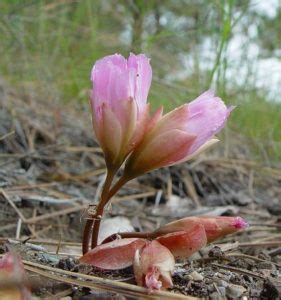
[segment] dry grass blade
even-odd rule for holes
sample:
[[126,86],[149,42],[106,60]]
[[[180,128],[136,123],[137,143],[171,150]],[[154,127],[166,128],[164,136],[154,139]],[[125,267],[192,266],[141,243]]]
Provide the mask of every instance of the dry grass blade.
[[248,275],[259,278],[264,279],[266,279],[266,277],[260,274],[244,269],[242,269],[226,265],[216,264],[218,263],[212,263],[213,267],[214,266],[228,270],[230,270],[234,272],[236,272],[240,274]]
[[[76,273],[55,268],[27,261],[23,261],[26,270],[33,272],[42,276],[55,280],[83,287],[87,287],[93,289],[97,289],[105,291],[114,292],[125,295],[130,296],[140,297],[143,299],[180,299],[195,300],[200,298],[186,296],[163,291],[159,291],[149,294],[147,289],[141,287],[126,283],[113,281],[113,280],[101,278],[80,273]],[[57,275],[49,272],[48,271],[61,274],[62,275]],[[76,279],[72,278],[76,276]]]

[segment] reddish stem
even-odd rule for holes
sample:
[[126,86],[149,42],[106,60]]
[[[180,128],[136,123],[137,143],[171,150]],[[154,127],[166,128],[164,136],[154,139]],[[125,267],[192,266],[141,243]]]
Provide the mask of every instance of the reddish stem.
[[103,208],[101,211],[100,206],[100,204],[105,202],[106,204],[106,200],[108,196],[111,184],[113,180],[115,174],[115,170],[108,170],[105,182],[102,191],[99,204],[97,206],[95,215],[91,218],[87,219],[84,229],[83,237],[82,250],[84,255],[86,253],[91,249],[90,244],[91,246],[92,234],[95,234],[94,233],[97,221],[99,223],[100,223],[100,219],[102,215],[103,211]]
[[107,243],[119,238],[137,238],[152,239],[159,235],[154,232],[123,232],[119,233],[116,233],[111,235],[105,239],[102,243],[102,244]]
[[91,247],[92,249],[96,247],[97,246],[99,230],[100,228],[101,218],[103,214],[104,210],[104,208],[109,201],[120,189],[129,179],[125,177],[121,177],[115,184],[108,192],[105,197],[101,197],[101,199],[97,206],[96,211],[96,215],[97,217],[94,223],[92,233],[92,240]]

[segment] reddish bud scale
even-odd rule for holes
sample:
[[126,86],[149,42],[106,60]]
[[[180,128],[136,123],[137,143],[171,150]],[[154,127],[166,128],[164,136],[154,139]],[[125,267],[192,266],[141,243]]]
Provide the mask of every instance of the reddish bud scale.
[[96,267],[103,269],[115,270],[125,268],[132,265],[133,260],[136,250],[143,247],[147,242],[145,239],[131,238],[125,239],[115,240],[109,243],[104,244],[100,245],[88,252],[80,258],[80,262],[90,264]]
[[240,217],[211,217],[203,216],[201,217],[189,217],[178,220],[167,224],[159,228],[155,233],[161,235],[167,234],[168,233],[172,233],[180,231],[184,231],[188,232],[197,225],[203,225],[206,232],[207,239],[208,243],[213,241],[228,234],[234,233],[241,229],[245,229],[249,225],[246,221]]
[[191,255],[199,250],[207,244],[207,239],[204,227],[203,225],[195,225],[189,232],[184,231],[180,231],[171,233],[158,237],[156,240],[164,246],[169,249],[174,256],[180,258],[187,258],[191,256]]

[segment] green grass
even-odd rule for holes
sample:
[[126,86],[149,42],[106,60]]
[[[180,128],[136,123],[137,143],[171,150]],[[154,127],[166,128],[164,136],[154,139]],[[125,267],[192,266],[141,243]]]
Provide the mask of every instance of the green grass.
[[[117,52],[127,55],[131,49],[127,40],[121,37],[121,32],[130,26],[132,19],[128,12],[115,9],[116,2],[110,1],[111,5],[106,5],[100,1],[85,0],[78,2],[69,0],[61,1],[38,1],[2,0],[0,4],[0,73],[6,80],[18,88],[31,87],[37,91],[39,95],[49,101],[56,100],[67,101],[86,101],[90,84],[89,78],[91,68],[95,60],[105,55]],[[166,31],[154,36],[147,34],[144,50],[151,56],[155,75],[149,97],[153,108],[163,104],[166,111],[182,103],[192,100],[201,92],[209,86],[210,80],[216,82],[218,92],[227,103],[239,106],[231,116],[230,127],[248,136],[251,143],[258,149],[258,143],[263,145],[271,159],[281,159],[281,104],[268,102],[265,93],[257,90],[252,86],[245,85],[245,89],[237,88],[226,88],[224,73],[229,61],[225,55],[231,30],[234,23],[232,10],[234,4],[233,0],[223,1],[226,6],[221,6],[218,1],[214,1],[213,9],[217,9],[221,20],[221,27],[218,32],[216,27],[207,30],[218,40],[219,49],[216,62],[209,74],[204,74],[199,67],[184,82],[166,82],[163,75],[173,71],[175,65],[180,63],[174,59],[173,51],[168,55],[169,48],[176,42],[186,51],[186,39],[181,39],[182,33]],[[197,34],[205,33],[206,28],[199,27]]]

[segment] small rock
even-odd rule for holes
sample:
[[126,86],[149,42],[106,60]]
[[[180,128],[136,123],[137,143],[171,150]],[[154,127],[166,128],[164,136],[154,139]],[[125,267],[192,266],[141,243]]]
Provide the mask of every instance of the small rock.
[[221,249],[220,247],[216,246],[214,246],[208,253],[209,258],[210,257],[221,258],[225,255],[224,254]]
[[272,215],[279,216],[281,215],[281,204],[274,203],[272,204],[268,204],[267,209]]
[[252,197],[250,197],[244,193],[242,192],[240,192],[240,193],[232,195],[232,199],[233,203],[239,206],[245,206],[253,202],[251,198]]
[[264,282],[264,284],[262,292],[260,296],[265,298],[266,299],[272,299],[270,300],[280,299],[281,297],[281,285],[280,281],[276,281],[268,279]]
[[243,286],[232,284],[230,284],[226,289],[226,294],[228,297],[237,298],[241,297],[244,292],[246,292],[246,288],[243,287]]
[[251,288],[250,291],[250,296],[253,298],[259,299],[261,292],[261,290],[257,289],[255,289]]
[[98,242],[99,244],[106,238],[115,233],[122,232],[130,232],[134,231],[134,228],[131,223],[129,219],[125,217],[118,216],[112,218],[106,219],[101,222],[101,229],[99,233]]
[[211,300],[218,300],[222,299],[222,297],[218,292],[214,292],[210,294],[209,297]]
[[70,257],[66,257],[68,258],[63,258],[58,261],[57,266],[59,268],[64,270],[71,271],[76,267],[79,262],[77,260]]
[[221,286],[222,287],[218,287],[218,289],[220,293],[221,296],[224,297],[226,296],[226,288]]
[[220,287],[224,287],[225,288],[229,286],[229,283],[224,280],[217,280],[217,285]]
[[194,281],[203,281],[204,277],[202,275],[195,271],[194,271],[188,275],[188,278]]
[[87,264],[78,264],[73,271],[76,272],[86,274],[91,274],[89,273],[93,271],[93,267],[91,265]]

